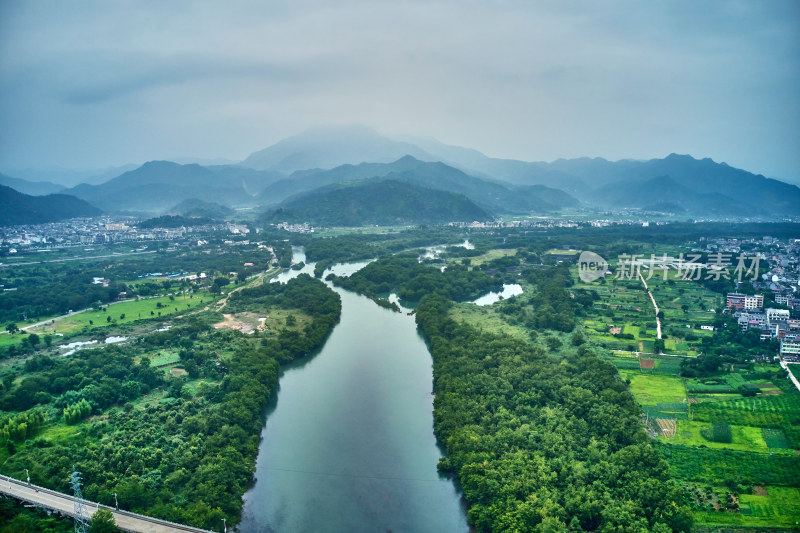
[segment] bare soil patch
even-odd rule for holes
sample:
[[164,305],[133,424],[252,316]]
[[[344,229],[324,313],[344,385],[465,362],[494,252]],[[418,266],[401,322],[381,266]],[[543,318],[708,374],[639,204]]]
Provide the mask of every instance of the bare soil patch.
[[261,317],[254,313],[246,312],[234,314],[223,314],[225,320],[221,322],[214,324],[214,327],[218,329],[234,329],[242,332],[248,334],[254,333],[256,331],[262,331],[266,329],[265,321],[260,319],[266,317]]
[[661,419],[656,419],[656,423],[657,422],[663,436],[669,438],[674,437],[676,433],[677,427],[677,420]]
[[640,369],[654,369],[655,365],[655,360],[649,359],[639,359]]

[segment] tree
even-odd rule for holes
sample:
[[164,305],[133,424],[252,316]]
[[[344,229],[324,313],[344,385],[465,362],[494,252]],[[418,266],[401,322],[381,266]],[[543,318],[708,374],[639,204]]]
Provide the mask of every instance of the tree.
[[6,331],[7,331],[12,334],[20,330],[18,327],[14,322],[10,323],[6,326]]
[[656,339],[654,342],[654,352],[657,353],[663,353],[663,352],[665,348],[665,343],[663,339]]
[[93,515],[89,531],[91,533],[112,533],[121,531],[117,526],[113,515],[110,510],[100,509]]

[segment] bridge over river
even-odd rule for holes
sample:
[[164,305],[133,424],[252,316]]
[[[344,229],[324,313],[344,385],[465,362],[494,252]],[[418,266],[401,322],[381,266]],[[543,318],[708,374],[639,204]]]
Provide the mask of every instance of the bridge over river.
[[[72,496],[34,485],[30,485],[24,482],[5,476],[0,475],[0,493],[6,496],[69,516],[74,517],[76,499]],[[124,531],[140,533],[172,533],[176,532],[211,533],[207,530],[191,527],[125,511],[85,500],[81,500],[83,507],[83,515],[88,522],[98,509],[105,509],[111,511],[118,527]]]

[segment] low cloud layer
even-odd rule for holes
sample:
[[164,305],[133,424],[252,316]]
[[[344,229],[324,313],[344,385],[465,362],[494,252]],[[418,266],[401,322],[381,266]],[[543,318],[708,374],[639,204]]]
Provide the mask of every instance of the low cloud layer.
[[787,178],[800,178],[800,155],[795,147],[800,116],[800,8],[796,2],[465,2],[446,1],[394,2],[227,2],[216,6],[206,2],[52,2],[0,2],[0,170],[40,166],[95,167],[183,156],[241,158],[284,137],[317,125],[363,123],[388,134],[425,135],[502,157],[538,160],[583,156],[650,158],[676,152],[711,158],[756,172]]

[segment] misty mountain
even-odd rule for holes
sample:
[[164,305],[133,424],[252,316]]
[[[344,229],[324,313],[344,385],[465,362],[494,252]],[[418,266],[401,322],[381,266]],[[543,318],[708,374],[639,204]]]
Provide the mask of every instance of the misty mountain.
[[[725,216],[745,213],[749,209],[746,205],[720,193],[697,193],[667,175],[645,181],[632,181],[610,184],[593,191],[594,201],[599,204],[618,208],[629,207],[641,208],[645,210],[678,213],[702,213]],[[756,216],[764,213],[760,206],[751,206],[750,211]]]
[[430,161],[437,159],[413,144],[392,140],[379,134],[370,128],[354,125],[354,126],[313,129],[283,140],[265,149],[252,154],[242,162],[242,166],[263,170],[271,170],[288,174],[298,170],[315,169],[329,169],[345,164],[355,164],[365,162],[380,162],[387,163],[396,160],[405,155],[411,155],[418,159]]
[[209,219],[223,220],[233,214],[234,210],[224,205],[214,202],[209,202],[193,198],[183,200],[183,201],[169,209],[164,214],[167,216],[195,217]]
[[[276,202],[297,192],[342,180],[332,175],[324,175],[314,168],[331,169],[339,162],[356,166],[339,170],[340,173],[352,173],[354,179],[369,177],[370,172],[381,176],[398,169],[380,170],[370,167],[359,168],[361,162],[387,162],[388,155],[401,151],[397,158],[407,153],[424,162],[441,162],[474,178],[498,182],[504,187],[519,192],[514,186],[542,185],[565,191],[598,207],[630,207],[639,208],[655,205],[651,194],[634,185],[667,176],[682,186],[683,196],[671,192],[672,201],[658,201],[662,208],[672,203],[673,211],[687,210],[699,214],[706,212],[734,212],[744,206],[748,214],[800,214],[800,190],[797,186],[711,161],[673,154],[665,158],[646,161],[629,160],[611,161],[600,158],[559,159],[550,163],[491,158],[476,150],[449,145],[430,139],[391,140],[367,128],[355,126],[312,131],[285,140],[248,158],[242,165],[276,170],[301,169],[288,180],[278,180],[260,194],[263,201]],[[616,187],[634,188],[623,198],[599,190],[612,184]],[[482,205],[495,209],[502,206],[490,194]],[[510,211],[524,211],[526,202],[521,199],[511,205]],[[634,197],[632,191],[641,191],[640,197]],[[456,189],[468,195],[471,191]]]
[[408,155],[388,164],[378,163],[362,163],[358,165],[343,165],[330,170],[297,171],[288,178],[276,182],[263,190],[259,196],[264,203],[277,203],[295,194],[332,184],[377,177],[396,176],[402,179],[425,187],[463,194],[485,209],[494,212],[516,213],[543,212],[580,204],[577,200],[563,191],[542,186],[516,187],[512,185],[473,177],[457,169],[440,162],[425,162]]
[[257,170],[236,165],[217,165],[204,167],[215,174],[223,181],[239,184],[246,193],[250,196],[255,196],[262,190],[269,185],[281,179],[285,178],[285,174],[273,171],[267,171]]
[[29,195],[37,196],[58,193],[66,188],[62,186],[51,182],[32,181],[0,174],[0,185],[12,188],[18,192]]
[[[152,161],[99,185],[80,184],[68,192],[108,211],[135,211],[160,213],[170,208],[180,201],[191,198],[211,202],[220,202],[230,205],[245,205],[254,203],[252,197],[245,188],[247,180],[235,174],[227,175],[225,171],[214,171],[196,164],[182,165],[165,161]],[[255,187],[260,182],[256,181],[252,182]]]
[[491,215],[462,194],[428,188],[400,179],[395,175],[390,175],[386,178],[376,178],[346,183],[338,183],[317,189],[286,201],[280,207],[267,212],[265,219],[270,222],[308,222],[315,225],[336,226],[388,225],[405,224],[438,224],[453,221],[467,222],[491,219]]
[[47,223],[75,217],[90,217],[99,215],[101,211],[88,203],[75,197],[64,194],[53,194],[42,196],[35,196],[24,194],[6,186],[0,185],[0,226]]
[[489,179],[499,180],[518,185],[545,185],[563,190],[573,194],[590,188],[584,180],[577,176],[557,169],[548,167],[547,163],[522,161],[510,159],[494,158],[485,155],[477,150],[450,145],[431,139],[414,139],[415,144],[432,155],[438,160],[460,169],[471,175]]
[[643,207],[656,201],[674,203],[695,214],[737,214],[741,215],[800,214],[800,190],[797,186],[732,167],[724,163],[717,163],[708,158],[699,160],[687,155],[670,154],[667,158],[644,161],[627,160],[612,162],[599,158],[555,161],[551,165],[561,170],[572,172],[587,180],[592,175],[599,187],[578,196],[591,203],[619,207]]
[[73,169],[55,168],[51,167],[15,170],[13,174],[18,177],[31,181],[45,180],[63,186],[63,188],[73,187],[82,183],[93,184],[99,184],[120,175],[122,173],[136,168],[140,165],[128,164],[126,165],[105,168],[77,169]]

